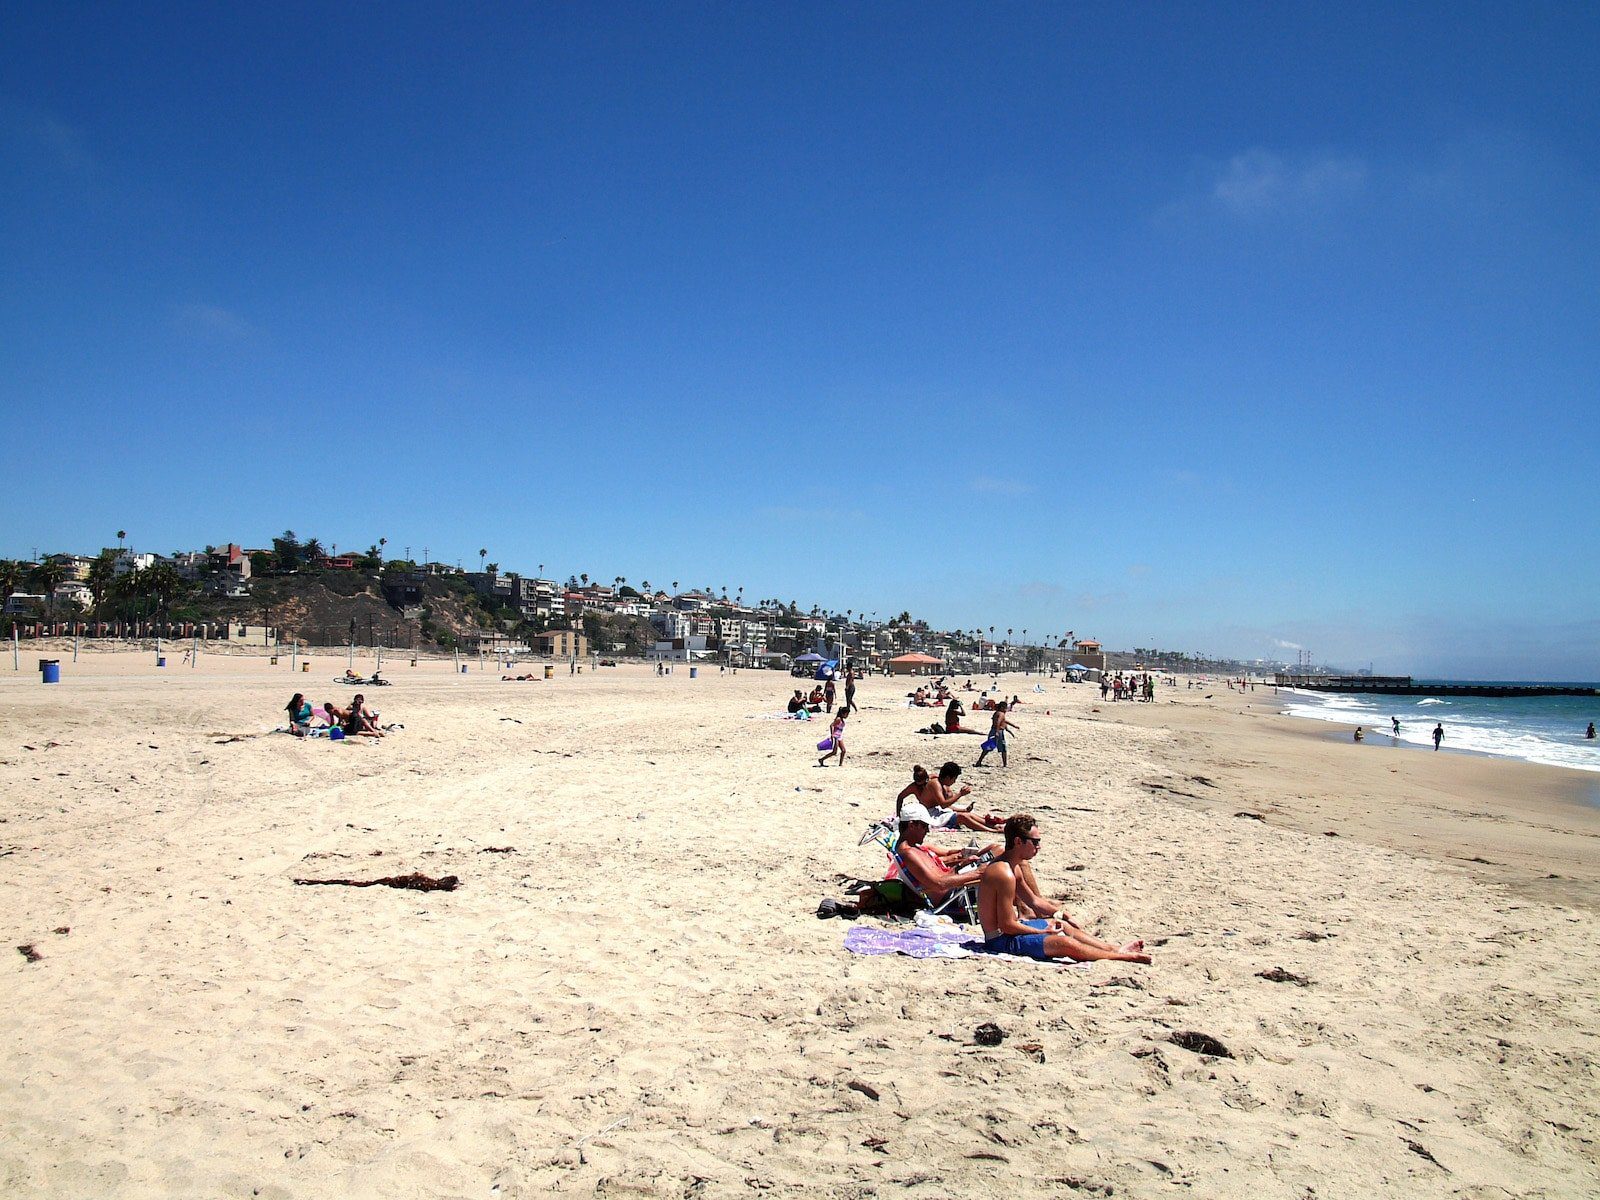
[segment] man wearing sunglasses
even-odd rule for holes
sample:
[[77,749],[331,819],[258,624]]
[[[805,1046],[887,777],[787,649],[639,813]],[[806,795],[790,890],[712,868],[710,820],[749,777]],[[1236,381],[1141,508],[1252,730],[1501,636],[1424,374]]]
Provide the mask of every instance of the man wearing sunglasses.
[[1019,879],[1026,865],[1038,854],[1042,840],[1034,817],[1020,813],[1005,822],[1005,850],[1001,857],[983,869],[979,882],[979,913],[985,941],[967,945],[987,953],[1008,954],[1044,960],[1064,958],[1079,961],[1107,960],[1148,964],[1152,961],[1139,940],[1119,948],[1097,938],[1069,922],[1057,919],[1024,919],[1019,910]]

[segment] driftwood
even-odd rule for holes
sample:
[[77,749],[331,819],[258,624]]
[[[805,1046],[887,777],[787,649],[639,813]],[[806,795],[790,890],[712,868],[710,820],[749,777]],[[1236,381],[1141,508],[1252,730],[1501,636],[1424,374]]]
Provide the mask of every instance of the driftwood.
[[293,883],[306,886],[319,885],[358,887],[385,886],[398,889],[422,891],[452,891],[456,889],[459,881],[456,875],[449,875],[437,878],[420,873],[366,880],[356,880],[344,878],[322,879],[294,878]]

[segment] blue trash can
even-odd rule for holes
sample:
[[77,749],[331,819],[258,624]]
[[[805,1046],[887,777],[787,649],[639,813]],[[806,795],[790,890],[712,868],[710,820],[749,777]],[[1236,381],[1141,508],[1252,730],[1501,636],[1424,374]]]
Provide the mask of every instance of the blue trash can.
[[468,668],[467,664],[460,664],[460,673],[468,673]]
[[690,666],[690,678],[693,679],[697,678],[698,671],[698,667]]
[[43,684],[55,684],[60,682],[59,660],[40,660],[40,667]]
[[158,656],[156,664],[158,668],[164,668],[166,665],[166,656]]

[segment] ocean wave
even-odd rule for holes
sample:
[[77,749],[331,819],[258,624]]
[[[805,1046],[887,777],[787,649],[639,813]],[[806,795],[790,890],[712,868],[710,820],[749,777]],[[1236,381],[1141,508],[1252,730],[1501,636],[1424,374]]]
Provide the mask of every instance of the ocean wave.
[[[1557,729],[1553,734],[1519,726],[1519,722],[1490,714],[1455,710],[1445,716],[1445,748],[1600,773],[1600,752],[1594,743],[1582,741],[1575,726],[1570,741]],[[1374,702],[1357,696],[1325,693],[1291,692],[1291,700],[1282,710],[1284,715],[1346,726],[1366,725],[1372,742],[1382,745],[1381,738],[1392,738],[1391,717],[1402,717],[1399,743],[1431,749],[1433,716],[1406,721],[1403,712],[1393,713]],[[1446,704],[1440,700],[1424,700],[1423,704]]]
[[1417,706],[1436,705],[1443,705],[1447,703],[1445,700],[1436,698],[1426,698],[1417,702]]

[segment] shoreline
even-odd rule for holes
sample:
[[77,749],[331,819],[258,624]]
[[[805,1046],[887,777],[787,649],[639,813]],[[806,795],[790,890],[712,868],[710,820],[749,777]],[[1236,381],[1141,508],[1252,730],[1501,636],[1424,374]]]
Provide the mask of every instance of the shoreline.
[[[1456,749],[1441,753],[1407,743],[1380,744],[1380,734],[1356,744],[1336,723],[1285,714],[1271,691],[1240,694],[1223,689],[1209,703],[1188,692],[1189,701],[1158,692],[1155,704],[1099,704],[1102,719],[1113,710],[1144,709],[1125,723],[1149,728],[1166,721],[1178,737],[1164,756],[1177,783],[1165,781],[1160,789],[1182,802],[1211,811],[1256,810],[1269,822],[1314,835],[1332,833],[1459,867],[1475,877],[1541,900],[1600,909],[1600,776],[1584,770]],[[1181,781],[1197,774],[1230,784],[1238,790],[1227,799]],[[1290,786],[1270,786],[1285,763],[1298,772]]]

